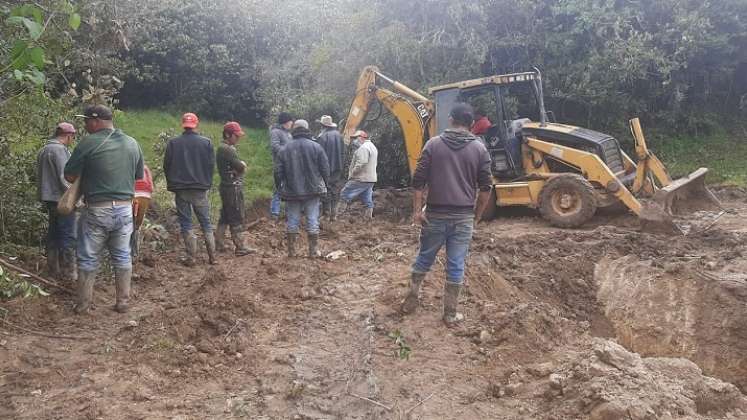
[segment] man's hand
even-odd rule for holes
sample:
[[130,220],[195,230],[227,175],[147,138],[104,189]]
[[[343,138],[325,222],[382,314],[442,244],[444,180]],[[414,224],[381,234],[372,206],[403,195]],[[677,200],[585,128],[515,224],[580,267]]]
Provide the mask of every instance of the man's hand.
[[417,226],[424,226],[428,224],[428,220],[425,214],[422,210],[418,211],[413,212],[413,224]]

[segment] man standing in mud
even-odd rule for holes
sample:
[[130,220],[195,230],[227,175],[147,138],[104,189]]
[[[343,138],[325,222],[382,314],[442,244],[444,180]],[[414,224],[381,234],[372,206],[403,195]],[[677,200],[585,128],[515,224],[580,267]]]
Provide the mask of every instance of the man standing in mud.
[[60,214],[57,210],[58,201],[70,185],[64,178],[63,170],[70,156],[69,148],[72,144],[76,134],[75,128],[71,123],[62,122],[56,128],[54,137],[48,140],[37,156],[37,184],[39,200],[44,204],[49,217],[46,244],[48,274],[54,278],[61,277],[64,281],[76,282],[77,276],[75,257],[75,214],[66,215]]
[[116,303],[114,309],[122,314],[128,310],[132,270],[130,239],[133,228],[132,204],[135,180],[144,177],[144,161],[142,152],[137,142],[112,125],[112,111],[102,105],[89,106],[81,117],[85,119],[85,129],[89,133],[74,150],[64,170],[66,180],[71,183],[81,176],[80,188],[87,206],[82,213],[78,231],[77,257],[78,265],[78,301],[75,309],[78,314],[88,311],[92,301],[93,288],[101,251],[107,247],[115,274]]
[[[278,156],[285,145],[292,140],[291,129],[294,121],[292,115],[286,112],[281,112],[278,116],[277,123],[270,128],[270,141],[272,158],[274,167],[277,165]],[[270,212],[272,220],[276,222],[279,218],[281,209],[281,200],[279,190],[279,185],[275,184],[270,205]]]
[[344,159],[343,155],[345,146],[341,135],[337,128],[337,125],[332,121],[332,117],[328,115],[323,115],[318,122],[322,125],[322,131],[317,138],[317,142],[322,146],[328,159],[330,170],[329,184],[327,184],[328,191],[327,195],[323,200],[322,206],[323,215],[326,215],[330,222],[336,219],[337,204],[343,180]]
[[306,120],[296,120],[293,126],[293,140],[284,147],[277,159],[274,173],[274,177],[282,198],[286,203],[288,257],[295,257],[295,244],[298,238],[302,211],[306,217],[306,227],[308,234],[308,251],[309,257],[316,257],[320,255],[318,250],[320,198],[325,196],[327,192],[326,186],[329,178],[329,166],[325,152],[319,144],[314,142]]
[[214,154],[211,140],[202,136],[196,131],[199,123],[198,117],[192,113],[185,113],[182,118],[183,134],[168,141],[165,153],[163,167],[167,182],[167,190],[175,193],[175,203],[182,236],[187,255],[184,264],[188,266],[193,266],[197,250],[197,240],[192,231],[192,211],[194,210],[203,232],[210,264],[216,264],[214,235],[209,216],[210,204],[208,198],[208,192],[212,185],[214,166]]
[[[491,161],[489,153],[481,141],[469,131],[473,121],[473,112],[471,106],[459,103],[455,105],[449,116],[450,127],[440,135],[430,139],[423,149],[412,180],[414,190],[413,207],[413,223],[421,227],[419,252],[412,267],[409,293],[401,306],[401,312],[407,314],[414,312],[419,305],[420,288],[441,247],[446,247],[446,277],[443,302],[443,320],[448,325],[462,320],[464,316],[457,311],[458,300],[464,281],[464,265],[471,241],[474,224],[479,221],[488,203],[491,189]],[[427,210],[423,210],[423,196],[427,189]]]
[[224,248],[224,243],[226,228],[230,227],[231,238],[235,246],[235,256],[243,256],[257,251],[246,246],[243,234],[245,207],[243,191],[243,181],[247,166],[245,162],[240,160],[235,146],[245,134],[238,123],[233,121],[225,123],[222,136],[223,140],[216,153],[216,164],[221,180],[219,189],[222,203],[219,222],[216,231],[216,249],[222,252]]
[[373,188],[377,180],[377,163],[378,151],[375,145],[370,141],[367,132],[358,129],[352,136],[352,142],[359,144],[355,151],[349,167],[348,181],[346,183],[341,192],[341,200],[338,207],[338,213],[341,214],[345,212],[350,202],[360,197],[361,200],[366,208],[364,215],[364,220],[369,223],[372,219],[374,206],[373,197]]

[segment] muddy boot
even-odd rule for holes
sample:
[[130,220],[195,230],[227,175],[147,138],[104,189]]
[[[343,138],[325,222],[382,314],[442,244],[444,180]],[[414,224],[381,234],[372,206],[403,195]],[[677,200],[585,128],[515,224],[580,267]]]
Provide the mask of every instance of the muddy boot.
[[347,201],[341,200],[336,207],[336,216],[334,217],[341,216],[346,212],[348,205]]
[[427,273],[422,273],[412,272],[411,276],[409,292],[400,307],[400,312],[404,314],[411,314],[416,311],[420,304],[419,297],[420,290],[425,277]]
[[453,283],[447,281],[444,288],[443,307],[443,321],[449,325],[462,321],[464,318],[463,314],[457,312],[458,300],[463,284]]
[[75,310],[76,314],[81,314],[87,312],[90,308],[93,298],[93,288],[97,271],[88,271],[78,270],[77,299]]
[[337,220],[337,214],[338,210],[337,210],[339,205],[336,201],[332,201],[330,205],[330,209],[329,222],[333,222]]
[[190,232],[182,236],[185,245],[186,257],[183,261],[183,264],[188,267],[193,267],[195,264],[195,258],[197,247],[196,237]]
[[226,251],[225,246],[225,237],[227,225],[223,224],[218,224],[215,233],[215,247],[216,251],[222,253]]
[[245,243],[245,239],[241,227],[239,226],[233,227],[233,225],[230,229],[231,235],[232,240],[235,246],[235,256],[243,256],[251,254],[256,252],[256,250],[247,246]]
[[366,208],[364,215],[364,220],[366,223],[370,223],[372,221],[373,209],[374,208]]
[[288,257],[292,257],[291,258],[296,256],[296,252],[295,247],[299,233],[287,233],[287,249]]
[[115,312],[124,313],[129,310],[129,301],[131,285],[132,269],[115,269],[115,279],[116,301],[114,308]]
[[63,249],[62,255],[61,272],[63,280],[67,282],[74,283],[76,282],[78,277],[77,275],[76,252],[74,248]]
[[212,231],[204,233],[204,239],[208,256],[210,266],[217,264],[216,255],[216,245],[214,235]]
[[56,279],[60,278],[60,254],[58,249],[51,249],[47,249],[47,275],[52,279]]
[[321,253],[318,249],[318,242],[319,234],[308,234],[308,258],[316,258],[321,257]]

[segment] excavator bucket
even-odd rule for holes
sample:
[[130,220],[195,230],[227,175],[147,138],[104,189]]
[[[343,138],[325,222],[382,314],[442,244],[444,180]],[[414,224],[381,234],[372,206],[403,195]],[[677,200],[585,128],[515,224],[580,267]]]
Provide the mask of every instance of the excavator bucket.
[[687,176],[673,181],[668,185],[657,190],[651,200],[642,200],[642,209],[639,215],[645,230],[673,233],[681,233],[686,235],[697,231],[714,219],[713,215],[716,210],[724,210],[719,200],[705,185],[705,178],[708,168],[700,168]]

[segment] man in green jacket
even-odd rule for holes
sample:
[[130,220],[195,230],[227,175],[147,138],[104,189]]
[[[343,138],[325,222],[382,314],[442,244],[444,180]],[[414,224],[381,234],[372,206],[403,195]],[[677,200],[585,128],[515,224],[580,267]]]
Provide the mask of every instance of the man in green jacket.
[[83,138],[73,152],[65,167],[64,173],[67,181],[73,183],[81,176],[81,190],[87,206],[82,213],[79,228],[77,248],[78,276],[78,300],[75,312],[82,313],[88,311],[92,301],[93,287],[101,253],[106,246],[115,272],[116,302],[114,309],[121,313],[128,310],[132,269],[130,249],[130,237],[133,230],[132,202],[135,179],[142,179],[144,175],[144,163],[142,151],[136,141],[113,126],[112,113],[106,106],[89,106],[81,117],[85,119],[85,128],[89,135]]

